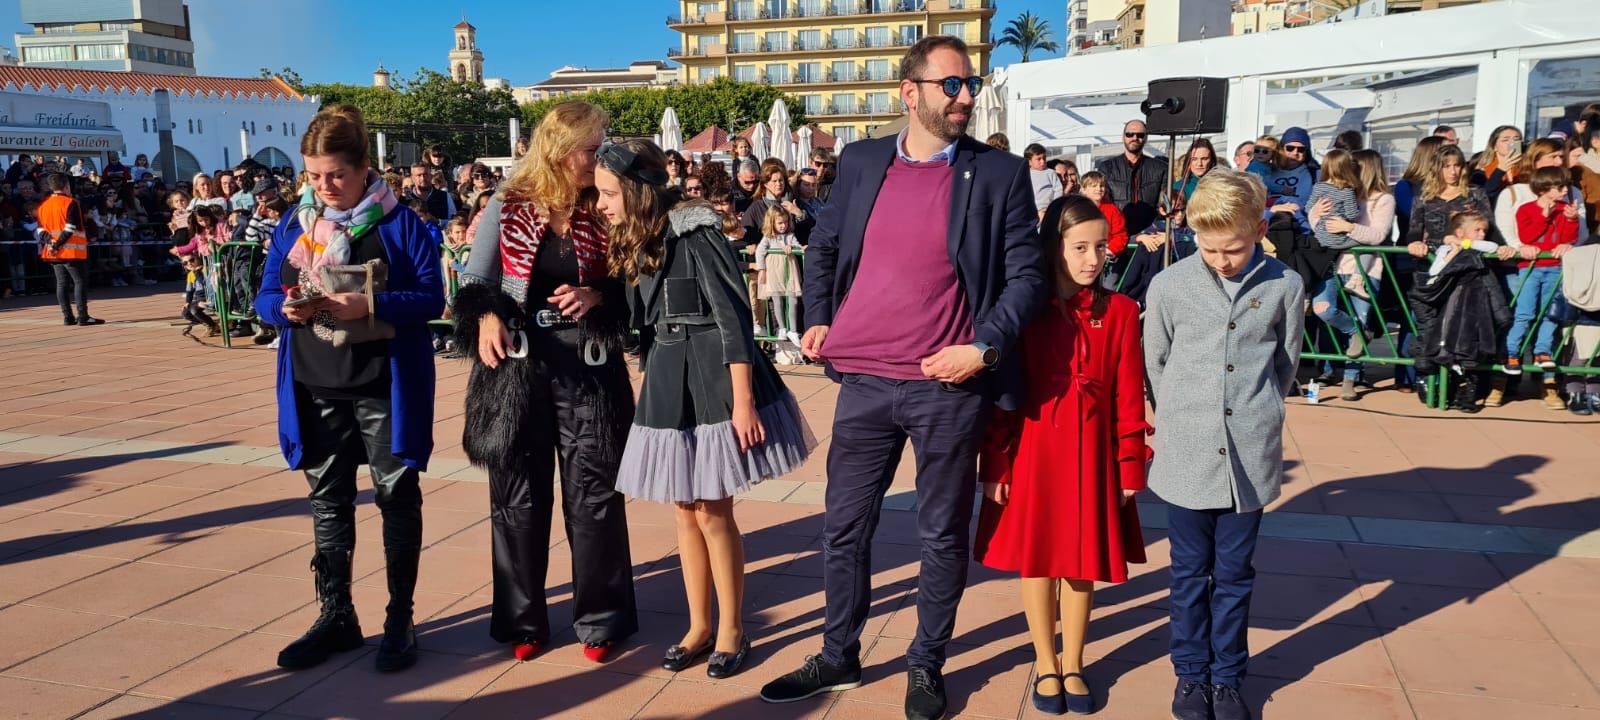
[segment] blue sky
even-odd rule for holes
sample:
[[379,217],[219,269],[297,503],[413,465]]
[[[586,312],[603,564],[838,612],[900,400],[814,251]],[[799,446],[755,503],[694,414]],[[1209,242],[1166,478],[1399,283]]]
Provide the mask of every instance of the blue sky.
[[[438,3],[409,0],[273,0],[258,4],[227,0],[188,0],[196,44],[197,69],[204,75],[254,76],[261,67],[292,67],[309,81],[367,83],[377,62],[408,76],[424,65],[443,72],[453,28],[464,12],[478,30],[478,46],[485,52],[487,77],[503,77],[515,84],[537,83],[560,66],[619,67],[635,60],[664,59],[667,47],[678,45],[680,35],[666,28],[665,17],[677,9],[674,0],[603,0],[584,2],[565,0],[481,0]],[[1067,0],[999,0],[995,30],[1027,9],[1046,19],[1061,43]],[[21,21],[19,3],[0,0],[0,44],[14,46],[13,34],[29,30]],[[993,61],[997,67],[1019,59],[1014,48],[997,49]]]

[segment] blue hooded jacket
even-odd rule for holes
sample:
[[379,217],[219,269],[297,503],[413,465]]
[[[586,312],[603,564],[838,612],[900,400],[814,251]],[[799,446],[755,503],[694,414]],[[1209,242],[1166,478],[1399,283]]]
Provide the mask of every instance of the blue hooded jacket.
[[[439,247],[415,212],[401,205],[385,216],[376,226],[389,262],[387,289],[376,296],[376,317],[395,326],[395,336],[390,342],[391,451],[409,467],[425,472],[433,445],[432,434],[435,387],[435,367],[428,322],[441,316],[445,306]],[[292,213],[286,213],[274,233],[254,309],[262,320],[280,328],[277,369],[278,424],[281,449],[290,469],[300,469],[305,449],[301,434],[299,406],[306,399],[297,395],[290,349],[292,334],[285,331],[293,324],[281,311],[285,296],[280,270],[288,252],[302,233],[299,222]]]

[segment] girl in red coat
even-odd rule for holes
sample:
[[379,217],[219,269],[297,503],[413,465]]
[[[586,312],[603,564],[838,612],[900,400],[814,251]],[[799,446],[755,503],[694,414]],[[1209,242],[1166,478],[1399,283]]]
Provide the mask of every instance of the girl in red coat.
[[[1021,348],[1029,393],[1016,412],[1001,413],[993,422],[980,463],[985,499],[980,513],[976,558],[989,568],[1020,573],[1024,610],[1036,655],[1035,706],[1045,713],[1092,712],[1093,700],[1082,675],[1084,642],[1096,582],[1122,583],[1128,579],[1127,563],[1146,560],[1133,495],[1144,487],[1147,458],[1143,367],[1138,308],[1130,298],[1104,290],[1097,280],[1108,259],[1107,221],[1092,199],[1070,195],[1048,207],[1041,234],[1045,258],[1053,258],[1055,292],[1050,306],[1024,332]],[[1055,637],[1058,620],[1062,637],[1061,655],[1057,657]]]

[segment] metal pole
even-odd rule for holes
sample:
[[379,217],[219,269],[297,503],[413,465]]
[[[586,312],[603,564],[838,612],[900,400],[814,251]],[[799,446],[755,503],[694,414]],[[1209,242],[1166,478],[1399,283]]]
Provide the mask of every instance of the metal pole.
[[1168,153],[1169,167],[1167,176],[1163,178],[1163,192],[1164,200],[1163,205],[1167,210],[1167,216],[1164,225],[1166,237],[1162,247],[1163,253],[1163,268],[1170,266],[1173,254],[1173,207],[1172,202],[1171,163],[1176,162],[1175,149],[1176,135],[1168,135]]
[[251,156],[249,144],[249,134],[247,128],[241,126],[240,131],[241,162]]
[[387,136],[386,132],[381,131],[377,133],[377,144],[378,156],[376,166],[381,169],[384,165],[388,156],[387,149]]
[[178,181],[176,170],[176,161],[172,137],[172,126],[170,100],[170,91],[158,88],[153,95],[156,106],[156,129],[158,136],[158,168],[166,184],[173,185]]
[[516,147],[520,137],[520,118],[513,117],[508,120],[509,130],[509,148],[508,155],[514,159],[516,155]]

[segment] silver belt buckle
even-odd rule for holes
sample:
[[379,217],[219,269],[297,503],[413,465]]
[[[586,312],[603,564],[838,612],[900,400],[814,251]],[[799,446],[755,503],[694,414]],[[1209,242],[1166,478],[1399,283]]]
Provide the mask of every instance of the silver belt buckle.
[[563,319],[559,313],[549,310],[540,310],[535,315],[534,320],[537,325],[542,328],[550,328],[554,326]]

